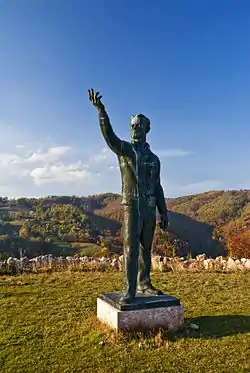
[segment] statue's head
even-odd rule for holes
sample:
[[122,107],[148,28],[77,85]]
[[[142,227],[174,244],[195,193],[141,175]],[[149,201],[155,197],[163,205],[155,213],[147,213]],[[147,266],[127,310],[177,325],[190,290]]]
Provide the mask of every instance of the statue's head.
[[150,121],[147,117],[142,114],[137,114],[131,117],[130,127],[131,137],[131,138],[133,142],[142,142],[146,140],[146,135],[150,130]]

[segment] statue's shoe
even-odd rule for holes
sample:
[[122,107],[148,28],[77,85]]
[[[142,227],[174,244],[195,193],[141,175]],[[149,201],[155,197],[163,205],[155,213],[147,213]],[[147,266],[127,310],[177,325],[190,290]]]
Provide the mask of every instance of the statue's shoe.
[[138,287],[137,290],[137,294],[150,295],[148,296],[153,295],[159,296],[160,295],[164,295],[164,294],[161,290],[157,289],[151,284],[141,287]]
[[126,293],[122,295],[119,301],[120,304],[129,304],[133,303],[135,297],[128,293]]

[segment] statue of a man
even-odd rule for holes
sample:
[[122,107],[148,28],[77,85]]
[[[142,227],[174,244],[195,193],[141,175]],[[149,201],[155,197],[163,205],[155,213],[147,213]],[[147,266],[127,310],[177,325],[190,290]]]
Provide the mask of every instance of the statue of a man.
[[122,180],[122,202],[124,210],[123,235],[124,243],[124,292],[120,302],[123,303],[132,303],[137,293],[148,295],[162,295],[163,293],[152,285],[150,277],[151,257],[151,249],[156,223],[156,207],[157,207],[161,218],[160,225],[161,229],[166,230],[168,225],[167,209],[163,191],[160,181],[160,162],[158,158],[150,149],[149,145],[146,141],[146,135],[150,129],[150,122],[148,118],[141,114],[134,115],[131,119],[130,127],[131,137],[131,143],[122,140],[117,137],[113,130],[107,113],[101,99],[98,91],[96,94],[92,88],[89,92],[89,99],[99,112],[99,118],[101,130],[104,138],[108,146],[118,157]]

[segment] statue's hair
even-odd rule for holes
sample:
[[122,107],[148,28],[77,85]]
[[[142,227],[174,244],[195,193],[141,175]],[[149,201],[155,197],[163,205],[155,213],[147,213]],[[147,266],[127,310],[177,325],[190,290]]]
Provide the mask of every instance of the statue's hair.
[[145,115],[141,114],[136,114],[131,117],[131,123],[130,121],[131,125],[133,121],[136,120],[141,120],[143,121],[145,126],[145,130],[146,134],[150,131],[150,122],[149,117],[148,119]]

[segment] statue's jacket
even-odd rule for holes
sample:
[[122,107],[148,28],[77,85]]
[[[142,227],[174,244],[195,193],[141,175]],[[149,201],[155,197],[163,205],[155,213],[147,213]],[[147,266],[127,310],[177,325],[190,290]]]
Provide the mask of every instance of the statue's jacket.
[[160,162],[158,157],[151,151],[148,143],[145,143],[144,148],[139,150],[138,145],[119,139],[113,131],[109,118],[105,110],[102,110],[99,115],[100,127],[105,140],[110,149],[115,152],[118,158],[121,173],[122,183],[122,205],[132,205],[134,201],[138,201],[140,206],[150,207],[155,210],[157,206],[159,214],[163,215],[167,213],[167,209],[163,191],[160,181]]

